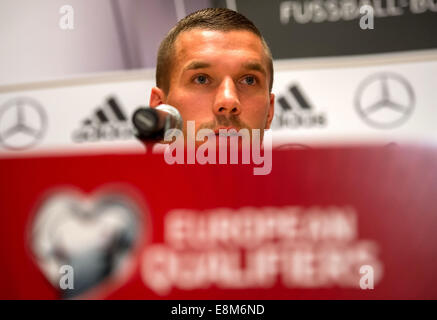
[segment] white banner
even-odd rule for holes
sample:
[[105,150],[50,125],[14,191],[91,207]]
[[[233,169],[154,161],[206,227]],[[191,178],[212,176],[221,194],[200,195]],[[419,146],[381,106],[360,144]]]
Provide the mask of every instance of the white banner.
[[[429,61],[375,66],[302,70],[276,70],[273,91],[276,95],[275,116],[272,127],[273,145],[303,145],[345,143],[368,143],[437,142],[437,89],[437,61]],[[150,75],[142,80],[105,79],[96,83],[72,84],[62,87],[49,87],[30,90],[5,92],[0,94],[0,157],[11,157],[34,154],[77,152],[95,152],[111,150],[144,152],[144,148],[132,135],[131,115],[137,107],[147,105],[151,89],[154,85],[154,78]]]
[[131,116],[136,108],[148,105],[148,98],[151,89],[154,85],[154,80],[146,80],[124,81],[70,86],[9,93],[0,95],[0,156],[18,156],[24,154],[79,152],[105,152],[109,150],[138,150],[144,152],[144,148],[135,138],[132,131]]
[[378,66],[330,69],[283,71],[275,72],[275,82],[273,91],[276,95],[275,116],[273,124],[275,142],[285,141],[300,143],[365,143],[369,142],[396,143],[421,141],[426,142],[437,142],[437,92],[435,84],[437,83],[437,61],[431,61]]

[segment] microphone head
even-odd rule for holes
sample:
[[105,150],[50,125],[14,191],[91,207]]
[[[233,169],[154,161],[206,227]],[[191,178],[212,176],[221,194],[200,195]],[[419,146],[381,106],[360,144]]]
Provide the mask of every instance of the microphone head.
[[183,123],[182,118],[178,110],[174,107],[170,105],[164,104],[162,104],[155,108],[158,110],[161,110],[170,114],[173,118],[176,123],[174,124],[173,128],[178,129],[182,129]]
[[136,137],[141,140],[162,140],[167,130],[182,129],[183,125],[182,117],[177,109],[169,105],[162,104],[155,108],[145,107],[141,107],[135,111],[132,117]]
[[159,122],[159,118],[156,110],[149,108],[141,107],[135,111],[132,117],[132,121],[137,132],[138,137],[148,138],[156,132],[158,128]]

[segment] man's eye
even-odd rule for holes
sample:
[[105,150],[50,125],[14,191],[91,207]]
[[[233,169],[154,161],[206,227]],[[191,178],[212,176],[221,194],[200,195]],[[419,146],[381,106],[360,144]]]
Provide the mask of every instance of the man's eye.
[[246,76],[243,80],[244,83],[248,85],[254,85],[256,82],[256,80],[254,76]]
[[207,76],[203,75],[199,75],[195,77],[195,80],[194,78],[195,83],[202,84],[206,84],[208,83],[208,79]]

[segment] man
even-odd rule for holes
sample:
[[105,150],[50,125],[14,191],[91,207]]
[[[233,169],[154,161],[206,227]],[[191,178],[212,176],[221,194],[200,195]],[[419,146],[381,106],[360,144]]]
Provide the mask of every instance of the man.
[[250,129],[260,129],[261,140],[265,129],[269,129],[274,114],[274,96],[271,92],[273,80],[273,67],[271,53],[260,32],[252,22],[239,13],[228,9],[218,8],[214,9],[204,9],[193,13],[178,22],[170,31],[161,43],[158,53],[156,76],[156,86],[152,89],[149,105],[155,107],[164,104],[172,105],[178,109],[184,121],[183,133],[187,133],[187,120],[195,120],[195,133],[204,128],[211,129],[217,136],[220,129]]

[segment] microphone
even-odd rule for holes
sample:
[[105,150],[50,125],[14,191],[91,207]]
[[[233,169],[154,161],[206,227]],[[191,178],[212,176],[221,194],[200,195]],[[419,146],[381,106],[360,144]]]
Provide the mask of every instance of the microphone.
[[182,129],[182,125],[183,123],[182,118],[178,110],[172,106],[164,104],[162,104],[155,108],[145,107],[138,108],[134,113],[132,117],[132,121],[136,132],[135,134],[138,139],[144,141],[159,141],[164,139],[165,132],[170,129]]

